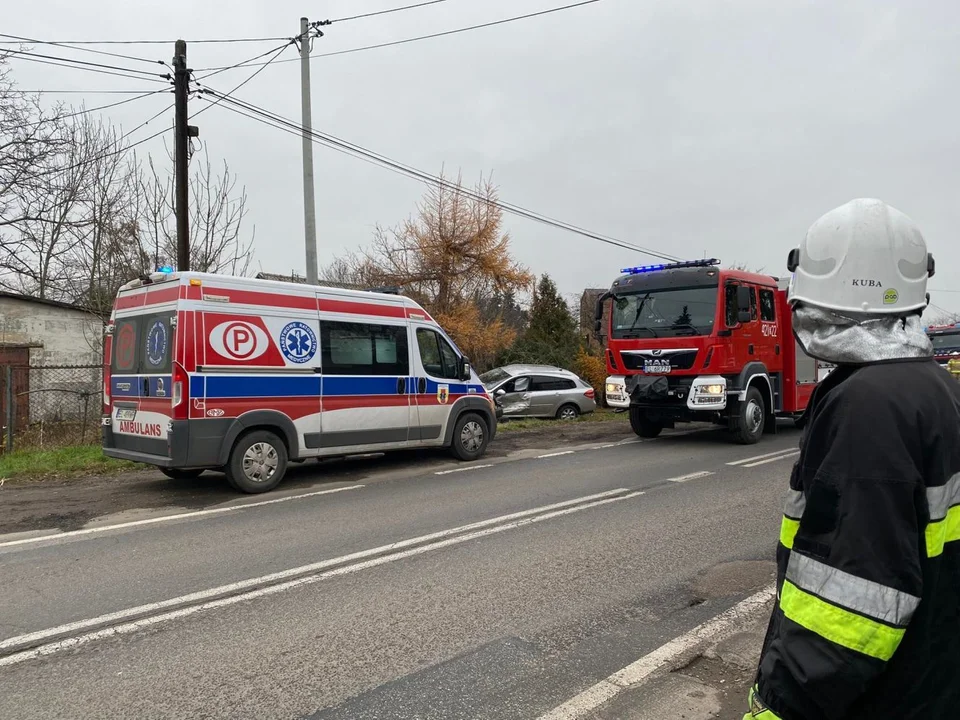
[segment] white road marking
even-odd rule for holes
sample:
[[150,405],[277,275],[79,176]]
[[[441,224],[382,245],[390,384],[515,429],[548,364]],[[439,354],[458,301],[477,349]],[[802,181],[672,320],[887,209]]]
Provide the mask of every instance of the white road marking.
[[87,535],[115,530],[154,524],[195,517],[234,512],[250,508],[282,503],[301,499],[363,488],[364,484],[336,488],[260,501],[203,510],[167,515],[115,524],[26,538],[4,542],[0,542],[0,548],[11,547]]
[[713,475],[714,471],[699,471],[672,478],[668,478],[668,482],[681,483],[691,480]]
[[799,455],[801,451],[797,450],[792,452],[763,460],[744,465],[741,467],[747,468],[751,468],[791,458]]
[[742,465],[767,458],[780,455],[794,451],[788,448],[748,458],[745,458],[726,463],[727,465],[734,466]]
[[[373,566],[430,550],[527,524],[531,519],[539,521],[613,501],[635,497],[644,493],[621,488],[497,517],[302,566],[104,615],[14,637],[0,641],[0,652],[97,626],[152,614],[164,620],[146,618],[67,639],[0,658],[0,667],[61,650],[74,645],[114,634],[131,632],[154,623],[186,616],[203,609],[222,606],[276,592],[327,577]],[[332,567],[365,559],[358,565],[349,565],[318,575],[310,575]],[[158,615],[159,611],[191,603],[200,603]],[[280,584],[254,590],[258,586],[285,580]],[[415,545],[422,546],[400,553],[395,552]],[[228,593],[231,597],[215,599]],[[378,555],[382,556],[371,560],[365,560]]]
[[541,716],[539,720],[572,720],[586,716],[623,691],[642,682],[655,672],[702,643],[719,640],[736,631],[745,617],[763,611],[766,605],[775,596],[775,586],[771,585],[742,601],[730,609],[663,645],[652,652],[597,683],[551,711]]
[[537,459],[541,459],[557,457],[572,454],[576,451],[570,450],[566,451],[551,453],[545,454],[537,456]]
[[493,467],[493,464],[483,464],[479,465],[473,465],[442,471],[438,471],[433,474],[437,475],[444,475],[481,469]]

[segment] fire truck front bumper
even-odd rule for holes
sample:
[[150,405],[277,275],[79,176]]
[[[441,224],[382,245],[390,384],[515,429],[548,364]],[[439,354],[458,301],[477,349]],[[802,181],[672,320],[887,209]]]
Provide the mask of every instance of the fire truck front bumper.
[[626,377],[624,390],[628,399],[627,405],[644,409],[674,420],[692,420],[700,413],[716,413],[726,409],[728,390],[726,379],[721,376],[653,376],[637,375]]

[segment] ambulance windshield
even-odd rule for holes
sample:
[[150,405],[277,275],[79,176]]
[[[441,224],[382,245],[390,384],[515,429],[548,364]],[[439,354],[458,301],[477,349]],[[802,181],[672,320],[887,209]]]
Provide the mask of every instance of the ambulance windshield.
[[718,286],[700,286],[698,287],[653,289],[630,294],[619,294],[613,298],[612,327],[612,338],[616,339],[672,337],[690,335],[707,335],[712,332],[715,321]]

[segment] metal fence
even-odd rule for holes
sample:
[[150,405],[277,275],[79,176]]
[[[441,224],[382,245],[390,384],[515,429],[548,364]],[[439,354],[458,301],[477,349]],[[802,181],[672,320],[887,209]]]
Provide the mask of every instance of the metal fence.
[[102,404],[102,367],[98,365],[58,366],[9,366],[0,367],[0,417],[3,423],[2,444],[3,453],[15,450],[51,448],[98,443],[100,439],[100,419]]

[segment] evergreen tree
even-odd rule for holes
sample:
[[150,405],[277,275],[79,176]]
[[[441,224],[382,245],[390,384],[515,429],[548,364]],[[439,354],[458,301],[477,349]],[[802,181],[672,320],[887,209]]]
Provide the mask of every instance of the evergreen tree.
[[560,367],[569,368],[573,367],[579,347],[576,321],[567,304],[560,294],[555,284],[549,276],[544,274],[537,283],[529,314],[529,324],[523,335],[506,354],[505,361],[555,365]]

